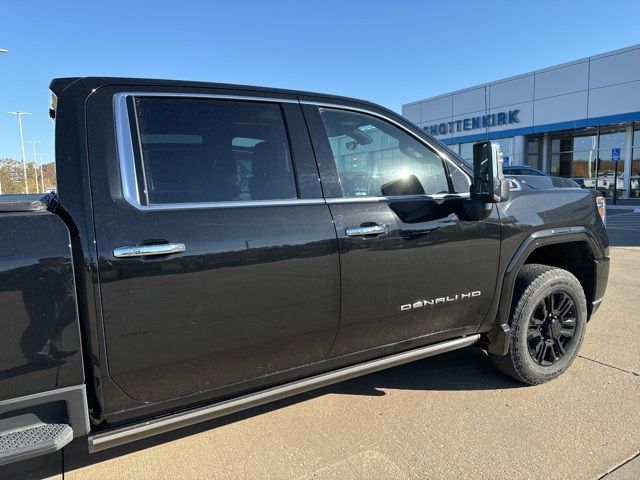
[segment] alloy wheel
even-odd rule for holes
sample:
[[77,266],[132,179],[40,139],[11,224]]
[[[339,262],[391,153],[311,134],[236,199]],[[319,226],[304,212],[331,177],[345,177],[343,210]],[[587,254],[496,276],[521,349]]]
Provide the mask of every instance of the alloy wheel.
[[576,327],[576,310],[573,298],[564,291],[552,291],[542,298],[535,308],[530,320],[527,335],[527,341],[529,353],[534,361],[541,366],[549,366],[554,364],[564,357],[574,339]]

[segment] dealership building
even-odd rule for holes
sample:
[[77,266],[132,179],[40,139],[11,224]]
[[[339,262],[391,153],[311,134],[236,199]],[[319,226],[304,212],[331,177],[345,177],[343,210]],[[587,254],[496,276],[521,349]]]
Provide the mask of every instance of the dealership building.
[[[572,178],[585,187],[598,188],[611,197],[616,186],[617,198],[640,198],[640,45],[622,49],[406,104],[402,108],[403,115],[449,146],[464,158],[471,159],[473,142],[489,139],[500,143],[505,156],[505,163],[529,165],[553,175]],[[617,183],[613,179],[617,169]]]

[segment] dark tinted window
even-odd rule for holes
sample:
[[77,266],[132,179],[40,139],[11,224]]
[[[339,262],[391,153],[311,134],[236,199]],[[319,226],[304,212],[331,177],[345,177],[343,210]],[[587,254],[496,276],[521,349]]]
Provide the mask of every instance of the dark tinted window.
[[296,189],[287,135],[279,105],[271,103],[200,99],[139,97],[134,100],[138,126],[138,135],[140,146],[138,170],[140,197],[149,204],[263,200],[296,198]]
[[345,197],[408,195],[425,194],[442,194],[449,193],[446,171],[441,159],[425,145],[394,125],[371,115],[336,109],[321,108],[320,112],[330,143],[343,191]]

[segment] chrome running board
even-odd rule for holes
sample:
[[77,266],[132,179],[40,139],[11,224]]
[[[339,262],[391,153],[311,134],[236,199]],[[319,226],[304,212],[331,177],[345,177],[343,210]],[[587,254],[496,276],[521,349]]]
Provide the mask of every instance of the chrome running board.
[[231,414],[305,392],[377,371],[453,350],[469,346],[477,342],[480,336],[476,334],[423,347],[331,371],[235,398],[187,411],[172,414],[144,422],[89,436],[88,447],[90,452],[96,452],[134,441]]

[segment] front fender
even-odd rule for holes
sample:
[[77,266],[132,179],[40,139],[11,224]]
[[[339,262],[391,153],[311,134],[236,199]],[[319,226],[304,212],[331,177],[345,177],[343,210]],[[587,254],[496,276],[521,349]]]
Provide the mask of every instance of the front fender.
[[486,350],[497,355],[503,355],[507,353],[509,344],[510,332],[509,319],[516,278],[519,271],[529,257],[536,249],[545,246],[570,242],[584,242],[588,247],[594,260],[594,298],[588,299],[592,304],[592,312],[596,310],[602,299],[607,284],[609,259],[604,254],[602,248],[593,232],[588,228],[581,226],[571,226],[538,230],[527,236],[517,249],[508,264],[503,274],[498,305],[494,323],[487,333],[483,337],[481,343]]

